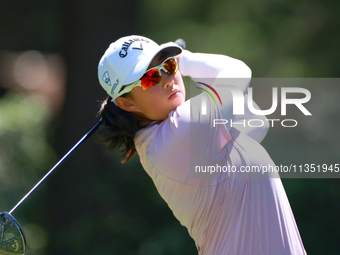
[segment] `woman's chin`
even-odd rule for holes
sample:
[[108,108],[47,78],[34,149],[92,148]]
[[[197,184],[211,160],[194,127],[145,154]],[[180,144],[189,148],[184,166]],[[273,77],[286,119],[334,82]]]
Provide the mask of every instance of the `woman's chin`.
[[175,108],[173,109],[175,109],[179,106],[183,104],[185,101],[185,99],[182,93],[178,92],[177,93],[173,95],[168,99],[171,101],[172,105],[174,105]]

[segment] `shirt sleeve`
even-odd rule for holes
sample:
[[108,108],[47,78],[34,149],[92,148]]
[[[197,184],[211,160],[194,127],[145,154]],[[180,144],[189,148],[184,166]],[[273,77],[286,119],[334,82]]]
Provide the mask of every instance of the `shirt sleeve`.
[[[233,108],[237,109],[235,103],[240,103],[241,107],[244,108],[244,96],[251,80],[251,70],[244,62],[227,56],[214,54],[194,53],[184,50],[179,61],[179,70],[183,76],[190,76],[197,84],[201,83],[209,85],[216,91],[217,95],[215,95],[221,99],[221,105],[218,105],[223,119],[230,121],[234,119]],[[230,126],[226,125],[227,129],[230,130]]]
[[[246,103],[248,99],[248,95],[246,93],[245,98],[245,102],[244,106],[245,110],[243,115],[235,115],[235,117],[232,123],[232,126],[244,134],[245,134],[260,143],[265,137],[268,132],[269,127],[269,123],[266,116],[264,115],[256,115],[251,112],[249,108],[247,103]],[[252,103],[255,109],[260,109],[258,105],[253,101]]]

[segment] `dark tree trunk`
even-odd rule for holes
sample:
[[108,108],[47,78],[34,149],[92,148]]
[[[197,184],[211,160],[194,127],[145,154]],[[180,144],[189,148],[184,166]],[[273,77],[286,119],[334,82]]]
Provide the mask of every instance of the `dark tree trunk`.
[[[62,45],[67,67],[67,90],[65,102],[58,124],[55,147],[60,158],[99,120],[95,118],[98,107],[98,101],[106,96],[104,90],[100,87],[97,77],[97,65],[100,58],[110,43],[122,36],[131,34],[136,24],[133,13],[135,4],[133,0],[117,1],[108,0],[90,1],[69,0],[64,2],[62,9],[63,23],[62,32],[63,38]],[[98,202],[99,198],[105,199],[106,191],[101,185],[109,174],[114,175],[113,170],[117,171],[120,167],[109,163],[104,153],[104,148],[95,143],[92,137],[72,154],[51,178],[49,188],[49,200],[46,205],[50,211],[50,222],[47,226],[50,238],[50,243],[48,254],[99,254],[110,249],[107,242],[96,244],[93,240],[105,236],[105,232],[96,226],[100,221],[98,220],[105,211],[105,202]]]

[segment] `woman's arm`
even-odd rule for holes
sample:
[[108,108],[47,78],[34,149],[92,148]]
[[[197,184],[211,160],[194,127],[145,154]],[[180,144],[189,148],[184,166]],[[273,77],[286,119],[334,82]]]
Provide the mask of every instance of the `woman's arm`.
[[[222,102],[222,106],[218,104],[223,118],[229,122],[234,119],[233,108],[233,103],[235,94],[232,94],[230,88],[239,93],[239,97],[243,98],[249,85],[251,78],[251,69],[241,61],[227,56],[214,54],[192,53],[184,49],[179,61],[179,69],[182,75],[191,77],[196,82],[202,82],[211,86],[215,89]],[[212,93],[218,103],[217,95]],[[226,125],[227,129],[229,130],[231,126]]]
[[[266,116],[264,115],[256,115],[252,113],[249,109],[247,102],[248,98],[247,100],[248,95],[246,93],[245,98],[245,103],[244,105],[245,111],[243,115],[235,115],[235,117],[233,121],[233,127],[260,143],[263,140],[267,133],[269,128],[269,123]],[[260,109],[257,104],[253,101],[253,105],[255,109]]]
[[243,62],[239,60],[223,55],[212,54],[196,53],[192,53],[184,49],[180,57],[179,65],[179,69],[182,75],[192,77],[195,81],[199,81],[203,79],[212,78],[240,78],[247,79],[245,83],[241,84],[241,83],[234,84],[245,92],[248,87],[251,76],[251,69]]

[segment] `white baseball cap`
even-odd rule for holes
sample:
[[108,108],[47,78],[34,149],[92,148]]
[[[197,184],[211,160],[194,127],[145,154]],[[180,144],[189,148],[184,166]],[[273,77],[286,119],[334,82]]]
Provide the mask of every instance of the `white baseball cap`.
[[172,42],[159,45],[150,39],[142,36],[132,35],[131,36],[123,37],[112,43],[110,45],[100,60],[98,67],[98,78],[101,85],[111,98],[113,102],[117,97],[121,96],[120,91],[123,86],[135,82],[141,78],[149,66],[156,54],[162,51],[167,55],[172,56],[178,55],[182,52],[182,48]]

